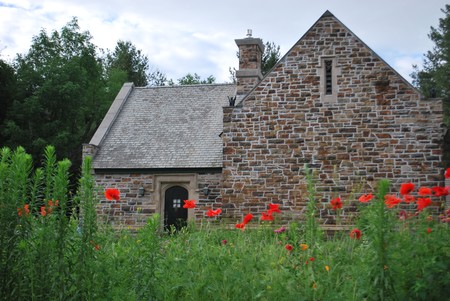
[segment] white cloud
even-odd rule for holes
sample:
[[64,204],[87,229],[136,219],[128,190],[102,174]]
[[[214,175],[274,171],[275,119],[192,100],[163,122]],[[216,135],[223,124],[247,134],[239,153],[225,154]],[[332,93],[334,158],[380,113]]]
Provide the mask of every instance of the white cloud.
[[370,47],[405,77],[412,72],[412,64],[433,46],[427,35],[430,31],[430,26],[437,26],[439,18],[444,17],[440,9],[447,4],[446,0],[425,1],[421,0],[383,0],[373,1],[349,0],[332,1],[326,0],[279,0],[275,2],[259,0],[226,0],[213,2],[205,0],[185,0],[157,1],[141,0],[126,2],[119,0],[100,1],[84,0],[0,0],[0,47],[2,58],[13,58],[16,53],[25,53],[32,42],[32,37],[38,34],[41,28],[45,28],[48,32],[61,29],[74,16],[78,17],[81,29],[89,31],[93,37],[93,43],[102,48],[113,49],[118,40],[130,41],[147,55],[152,65],[156,66],[174,80],[189,73],[197,73],[204,77],[214,75],[218,82],[229,81],[228,67],[237,67],[235,39],[244,37],[248,28],[253,29],[253,36],[260,37],[265,41],[272,41],[279,45],[283,55],[305,33],[327,9],[331,12]]

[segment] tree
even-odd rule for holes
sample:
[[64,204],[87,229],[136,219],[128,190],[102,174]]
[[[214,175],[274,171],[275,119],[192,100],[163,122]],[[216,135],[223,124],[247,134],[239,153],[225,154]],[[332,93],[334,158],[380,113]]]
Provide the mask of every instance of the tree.
[[429,97],[441,97],[447,100],[450,99],[450,34],[450,5],[446,5],[445,9],[440,10],[445,14],[445,18],[439,18],[439,28],[431,27],[431,32],[428,37],[435,43],[435,45],[432,50],[428,51],[425,55],[423,70],[418,70],[416,65],[416,71],[412,74],[415,85],[419,87],[424,94]]
[[262,56],[262,66],[261,71],[263,75],[267,74],[278,61],[279,61],[280,57],[280,46],[275,44],[274,42],[266,42],[265,45],[264,52]]
[[[15,72],[13,67],[7,63],[0,59],[0,109],[1,107],[0,114],[0,128],[2,127],[6,117],[6,113],[11,106],[13,101],[14,93],[15,95],[16,79]],[[0,141],[4,141],[4,139],[0,132]]]
[[141,50],[136,49],[136,47],[130,42],[118,41],[113,53],[108,53],[106,59],[106,66],[107,72],[114,72],[114,70],[121,70],[125,72],[127,76],[126,81],[129,82],[133,82],[137,86],[147,86],[149,82],[149,76],[147,73],[149,69],[149,61],[147,56],[143,54]]
[[103,77],[103,68],[101,60],[96,55],[97,47],[91,42],[92,36],[87,32],[81,32],[76,17],[59,31],[54,31],[50,34],[43,30],[33,38],[33,42],[28,52],[24,55],[18,55],[14,63],[17,75],[17,92],[16,97],[12,105],[8,110],[4,126],[2,130],[7,146],[14,148],[20,145],[24,147],[37,159],[45,146],[49,144],[55,146],[59,157],[67,157],[73,162],[74,169],[78,171],[81,161],[81,146],[83,142],[88,142],[112,102]]
[[[444,120],[445,125],[450,129],[450,5],[446,5],[444,9],[440,10],[446,15],[439,19],[439,24],[438,28],[431,27],[431,32],[428,36],[435,44],[432,50],[428,51],[425,55],[423,69],[419,70],[415,65],[415,71],[411,75],[413,79],[413,84],[420,89],[423,94],[427,97],[436,98],[443,98]],[[450,167],[450,131],[448,131],[444,141],[444,160]]]
[[178,80],[178,84],[181,85],[189,85],[206,84],[210,84],[215,83],[215,77],[211,75],[207,78],[205,79],[201,79],[201,77],[196,73],[193,74],[189,73],[187,75],[179,79]]
[[171,79],[167,79],[166,75],[163,73],[158,69],[155,70],[149,74],[149,86],[164,86],[168,85],[170,86],[174,85],[173,80]]

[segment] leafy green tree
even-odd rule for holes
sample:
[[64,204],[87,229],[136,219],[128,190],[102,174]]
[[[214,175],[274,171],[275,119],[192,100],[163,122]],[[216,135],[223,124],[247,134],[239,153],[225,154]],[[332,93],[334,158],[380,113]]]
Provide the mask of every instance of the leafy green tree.
[[[16,86],[16,78],[14,68],[10,65],[4,61],[0,59],[0,119],[0,128],[2,127],[6,117],[6,113],[8,109],[12,104]],[[0,141],[4,141],[4,139],[0,133]]]
[[112,72],[115,70],[120,70],[125,71],[127,76],[126,81],[129,82],[133,82],[137,86],[147,86],[149,82],[149,77],[147,73],[149,69],[149,61],[147,56],[142,53],[142,51],[137,49],[131,42],[127,41],[118,41],[113,53],[108,53],[106,59],[106,66],[107,72]]
[[22,55],[18,55],[15,61],[15,67],[17,75],[17,95],[12,105],[8,110],[2,133],[6,139],[6,145],[12,148],[23,145],[36,159],[46,145],[55,145],[59,157],[68,157],[74,164],[74,168],[78,171],[81,161],[81,146],[83,142],[88,142],[111,103],[103,76],[103,68],[101,60],[96,55],[97,47],[91,42],[92,36],[87,32],[81,32],[76,17],[59,31],[54,31],[49,34],[43,29],[34,39],[28,53]]
[[118,74],[124,73],[125,77],[119,82],[121,87],[126,82],[132,82],[137,86],[158,86],[173,85],[173,81],[168,79],[162,71],[158,69],[151,71],[150,70],[149,60],[147,56],[143,54],[142,50],[138,50],[131,42],[118,41],[113,53],[109,52],[106,56],[105,63],[105,67],[108,79],[111,79],[113,85],[115,80],[119,80]]
[[[446,15],[439,19],[439,27],[431,27],[431,32],[428,36],[435,44],[432,50],[428,51],[425,55],[423,69],[419,70],[415,65],[415,70],[412,76],[414,85],[417,86],[426,97],[434,98],[438,97],[443,99],[444,117],[444,122],[450,130],[450,5],[446,5],[444,9],[440,10]],[[450,167],[450,131],[448,131],[444,141],[444,160]]]
[[196,73],[193,74],[189,73],[187,75],[179,79],[178,80],[178,84],[181,85],[187,85],[206,84],[211,84],[215,83],[215,77],[211,75],[205,79],[201,79],[201,77]]

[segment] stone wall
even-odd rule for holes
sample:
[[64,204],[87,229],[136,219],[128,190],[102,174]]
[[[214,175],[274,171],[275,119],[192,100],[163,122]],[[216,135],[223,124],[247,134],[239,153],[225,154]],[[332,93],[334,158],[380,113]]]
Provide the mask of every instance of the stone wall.
[[[153,175],[141,173],[116,173],[110,174],[95,173],[95,180],[99,190],[99,203],[97,207],[97,214],[100,219],[106,221],[116,227],[122,227],[135,229],[143,226],[149,216],[157,211],[157,204],[151,200],[150,193],[153,186]],[[119,189],[121,198],[120,201],[110,201],[105,199],[104,192],[106,188],[115,188]],[[138,195],[139,187],[144,187],[146,193],[142,197]]]
[[[420,186],[443,185],[441,144],[443,136],[442,119],[442,101],[437,99],[423,100],[416,90],[334,17],[322,17],[303,37],[239,106],[224,108],[223,156],[224,160],[222,198],[223,205],[228,215],[250,212],[259,213],[266,210],[268,203],[278,203],[285,213],[293,218],[302,218],[307,199],[304,165],[308,165],[315,173],[317,197],[321,204],[320,215],[323,223],[334,223],[328,205],[331,198],[339,196],[346,202],[353,202],[360,193],[372,192],[377,181],[383,178],[391,178],[394,190],[398,190],[400,184],[409,180]],[[334,67],[333,80],[335,84],[332,96],[324,92],[323,59],[333,60]],[[345,214],[352,214],[352,208]]]
[[[110,173],[112,172],[104,173],[97,171],[94,174],[95,181],[98,188],[99,203],[97,207],[97,213],[99,218],[106,221],[111,224],[116,228],[135,229],[139,228],[145,225],[147,220],[152,214],[159,213],[163,216],[160,211],[161,207],[159,196],[161,192],[156,189],[157,178],[161,176],[177,178],[183,177],[183,174],[157,174],[146,172],[136,172]],[[211,208],[215,209],[221,206],[219,197],[222,177],[220,172],[201,172],[197,174],[190,174],[194,179],[198,204],[197,208],[193,210],[191,216],[197,219],[204,217],[206,211]],[[119,189],[121,198],[120,201],[110,201],[105,199],[104,192],[106,188],[115,188]],[[210,191],[208,195],[203,194],[203,189],[206,185]],[[139,196],[139,188],[144,187],[144,196]],[[177,181],[172,184],[177,185]]]

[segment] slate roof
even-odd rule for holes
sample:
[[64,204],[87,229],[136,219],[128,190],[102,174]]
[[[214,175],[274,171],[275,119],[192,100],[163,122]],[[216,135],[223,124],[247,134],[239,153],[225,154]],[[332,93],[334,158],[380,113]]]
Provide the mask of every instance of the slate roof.
[[97,169],[107,168],[120,169],[165,168],[213,168],[222,167],[222,141],[219,136],[223,129],[223,107],[228,105],[228,97],[236,94],[236,86],[232,84],[219,84],[163,87],[137,88],[129,84],[125,84],[90,143],[99,146],[98,152],[93,159],[93,167]]

